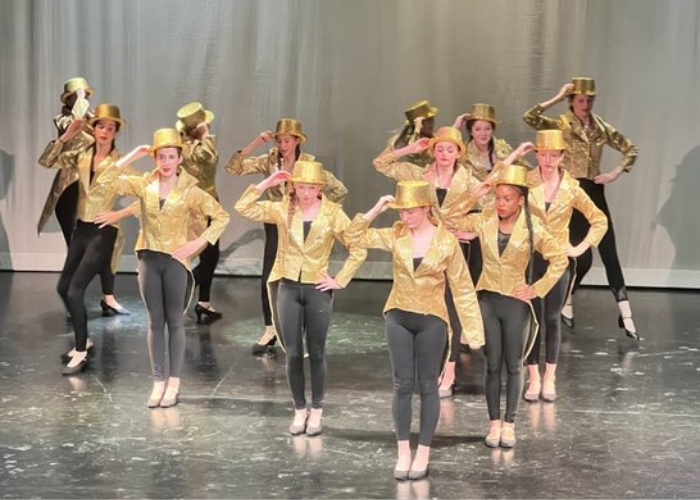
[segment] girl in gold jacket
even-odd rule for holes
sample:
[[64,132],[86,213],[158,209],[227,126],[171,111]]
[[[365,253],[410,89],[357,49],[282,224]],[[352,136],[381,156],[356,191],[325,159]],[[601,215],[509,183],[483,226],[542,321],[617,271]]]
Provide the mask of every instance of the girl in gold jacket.
[[[284,118],[277,121],[275,133],[270,130],[262,132],[250,143],[231,157],[226,166],[226,172],[235,175],[253,175],[258,174],[267,177],[278,171],[291,172],[296,161],[314,161],[314,156],[301,151],[301,146],[306,140],[306,136],[302,131],[302,123],[296,119]],[[276,352],[274,345],[277,339],[274,328],[267,285],[277,252],[278,238],[277,225],[264,222],[265,240],[261,281],[261,294],[265,331],[261,337],[252,347],[252,353],[255,355],[268,354],[273,356]],[[347,193],[347,189],[332,173],[324,169],[323,193],[331,201],[341,204]],[[270,187],[265,196],[272,201],[281,201],[285,193],[285,183]],[[274,140],[278,145],[270,149],[267,154],[256,157],[251,156],[255,149]]]
[[[430,183],[433,214],[441,220],[448,230],[454,231],[456,236],[461,239],[459,234],[455,230],[455,221],[468,211],[473,201],[471,193],[479,184],[479,179],[460,161],[466,149],[460,131],[453,127],[440,127],[432,139],[420,139],[402,148],[395,150],[388,148],[374,160],[374,166],[381,173],[398,181],[409,180],[423,180]],[[459,336],[453,336],[449,359],[445,365],[439,388],[441,398],[453,395],[455,383],[455,369],[460,350]],[[402,162],[398,159],[406,155],[413,155],[427,150],[431,151],[434,162],[425,168],[410,162]],[[446,289],[446,297],[452,330],[460,331],[459,319],[452,305],[451,289],[448,285]],[[462,240],[462,251],[465,256],[469,255],[470,243]]]
[[[555,375],[561,343],[561,312],[575,272],[574,259],[600,242],[607,229],[608,223],[605,214],[599,210],[578,183],[562,166],[563,153],[565,146],[562,132],[558,130],[538,131],[535,144],[523,143],[517,148],[515,157],[521,157],[530,150],[536,150],[538,167],[528,173],[529,196],[528,201],[533,214],[540,218],[547,230],[567,252],[569,259],[569,266],[555,285],[545,297],[534,299],[533,304],[538,322],[545,330],[546,359],[544,376],[541,380],[539,370],[541,336],[539,334],[527,359],[529,384],[524,396],[525,400],[532,402],[541,399],[552,403],[557,397],[555,386]],[[590,224],[590,229],[582,242],[574,247],[569,242],[569,225],[574,209],[582,213]],[[534,263],[535,279],[543,275],[547,264],[539,254],[535,254]]]
[[[63,357],[67,364],[63,369],[63,374],[70,375],[81,372],[88,364],[88,350],[93,346],[88,337],[87,317],[84,298],[86,289],[94,277],[110,266],[120,228],[117,221],[133,212],[131,206],[116,212],[110,212],[116,200],[115,196],[103,193],[95,187],[104,174],[122,155],[115,147],[115,137],[125,123],[117,106],[109,104],[103,104],[97,107],[94,117],[90,119],[90,125],[94,127],[95,143],[82,148],[64,150],[65,145],[73,140],[83,128],[84,122],[80,119],[74,120],[60,138],[49,144],[39,160],[41,165],[70,172],[78,179],[79,187],[77,209],[77,224],[71,238],[65,263],[58,282],[57,289],[71,318],[75,334],[75,348]],[[106,225],[101,217],[104,212],[108,212],[110,217]]]
[[[107,192],[122,196],[135,196],[139,199],[141,228],[135,248],[138,260],[140,290],[149,315],[148,346],[154,385],[147,404],[149,408],[174,406],[178,403],[185,348],[184,310],[187,305],[187,296],[190,259],[208,243],[216,242],[229,222],[229,215],[213,197],[197,187],[197,180],[181,168],[183,143],[177,129],[161,129],[154,132],[154,144],[136,147],[105,174],[100,186]],[[157,169],[143,175],[125,175],[122,167],[146,155],[153,155]],[[193,214],[210,218],[212,222],[198,237],[190,240],[189,231]],[[168,328],[169,378],[165,378],[165,324]]]
[[[484,345],[483,327],[472,282],[457,239],[443,224],[436,221],[430,214],[434,194],[432,185],[422,180],[398,182],[395,196],[383,196],[371,210],[364,215],[358,214],[346,232],[346,237],[352,244],[389,251],[393,256],[393,286],[385,307],[386,333],[394,379],[393,413],[398,449],[398,458],[394,473],[396,480],[419,479],[427,475],[431,443],[438,421],[440,410],[438,380],[450,335],[459,337],[474,350]],[[412,462],[409,438],[411,423],[412,396],[417,378],[421,401],[419,445]],[[398,209],[401,219],[390,228],[372,229],[368,226],[378,215],[391,207]],[[451,330],[445,295],[449,285],[453,295],[453,306],[461,324],[459,330]]]
[[[546,230],[539,220],[531,217],[527,200],[527,167],[513,165],[498,165],[495,180],[495,208],[468,215],[462,220],[461,229],[475,233],[479,237],[484,263],[482,273],[476,287],[485,327],[487,364],[485,390],[491,426],[485,441],[487,446],[509,448],[515,445],[515,419],[522,392],[522,361],[528,351],[528,340],[531,335],[532,308],[530,301],[537,297],[544,297],[557,282],[567,266],[567,257],[560,245]],[[533,284],[531,268],[533,255],[537,250],[549,264],[545,274]],[[506,411],[502,423],[500,407],[501,372],[504,361],[506,368]]]
[[[350,222],[340,205],[329,200],[321,191],[326,179],[323,167],[319,162],[297,161],[291,174],[284,170],[277,171],[258,184],[249,187],[234,206],[237,211],[249,219],[276,225],[279,236],[276,258],[268,280],[270,287],[276,287],[277,293],[269,293],[271,298],[277,297],[276,304],[272,304],[273,316],[287,354],[287,376],[295,407],[295,417],[288,431],[293,435],[306,434],[310,436],[320,435],[326,375],[326,340],[332,312],[332,290],[345,288],[366,257],[366,250],[349,246],[349,255],[342,269],[332,278],[328,273],[329,258],[335,239],[347,246],[344,233]],[[304,358],[303,339],[305,335],[311,368],[312,403],[310,413],[307,409],[305,391]],[[282,201],[257,201],[267,189],[278,185],[290,180],[292,187]]]

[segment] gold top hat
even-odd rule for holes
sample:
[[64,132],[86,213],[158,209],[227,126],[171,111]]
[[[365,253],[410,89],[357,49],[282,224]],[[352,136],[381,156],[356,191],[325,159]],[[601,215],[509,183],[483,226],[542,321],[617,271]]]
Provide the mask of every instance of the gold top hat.
[[423,99],[418,101],[404,111],[407,120],[412,124],[416,118],[421,117],[426,119],[431,118],[437,115],[439,111],[438,107],[431,106],[427,100]]
[[181,132],[188,130],[194,129],[199,123],[204,122],[208,124],[212,122],[215,116],[213,112],[205,109],[201,103],[197,102],[192,102],[181,107],[177,112],[178,121],[176,123],[176,129]]
[[563,150],[567,149],[562,130],[543,130],[537,132],[536,136],[535,147],[536,150]]
[[433,150],[436,144],[440,142],[450,142],[458,146],[460,150],[460,154],[464,154],[466,148],[463,142],[461,132],[457,129],[451,126],[445,126],[439,128],[436,132],[433,138],[430,139],[429,145],[429,149]]
[[85,78],[81,77],[77,77],[67,80],[64,84],[64,90],[60,98],[61,102],[65,103],[68,97],[79,89],[84,89],[87,97],[88,97],[93,93],[93,89],[89,86]]
[[183,148],[183,143],[179,131],[173,128],[162,128],[164,129],[159,129],[154,132],[153,143],[150,150],[155,154],[160,149],[168,147],[173,147],[181,149]]
[[496,118],[495,111],[494,107],[488,104],[482,103],[477,103],[472,105],[467,122],[478,120],[490,121],[495,129],[500,123]]
[[95,109],[94,116],[89,119],[89,123],[92,127],[97,121],[106,120],[110,120],[118,123],[120,129],[126,124],[125,120],[121,118],[120,109],[117,105],[111,104],[100,104]]
[[306,139],[306,135],[302,133],[302,125],[300,121],[294,119],[288,118],[283,118],[277,121],[276,130],[274,136],[277,140],[278,135],[291,135],[299,138],[302,144]]
[[512,165],[499,164],[498,171],[496,178],[493,182],[494,185],[506,184],[524,187],[528,188],[528,183],[527,179],[529,170],[528,168],[520,165]]
[[594,79],[586,77],[574,77],[571,82],[574,87],[571,93],[574,94],[579,94],[592,96],[596,96],[595,83]]
[[428,182],[420,180],[409,180],[407,181],[399,181],[396,185],[395,201],[389,204],[389,207],[398,210],[432,205],[431,188]]
[[296,182],[310,184],[325,184],[325,179],[323,166],[320,162],[310,161],[297,161],[294,165],[291,180],[292,182]]

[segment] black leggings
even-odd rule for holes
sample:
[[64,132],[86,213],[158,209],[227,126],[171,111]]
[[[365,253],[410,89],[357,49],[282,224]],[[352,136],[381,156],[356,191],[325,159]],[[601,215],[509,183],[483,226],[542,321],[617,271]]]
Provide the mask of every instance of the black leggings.
[[[77,181],[68,186],[59,197],[55,207],[55,214],[61,228],[67,248],[70,247],[71,238],[77,222],[77,207],[79,192],[79,182]],[[104,267],[99,272],[101,283],[102,293],[105,295],[114,295],[114,275],[111,269],[111,264],[112,252],[109,256]]]
[[[581,187],[600,210],[604,212],[608,220],[608,228],[598,247],[599,252],[605,269],[610,289],[618,302],[627,300],[627,292],[620,262],[617,251],[614,231],[611,217],[604,193],[604,185],[595,183],[591,180],[582,178],[578,180]],[[570,223],[570,242],[573,247],[583,241],[588,233],[590,225],[585,217],[579,212],[574,209]],[[576,267],[577,274],[574,284],[574,294],[583,279],[590,269],[592,264],[592,249],[589,249],[577,258]]]
[[204,250],[200,254],[198,264],[193,271],[194,280],[199,287],[199,302],[210,302],[211,287],[214,275],[220,256],[220,249],[219,240],[217,240],[214,245],[208,243]]
[[525,347],[530,328],[531,310],[528,304],[515,298],[488,291],[479,291],[478,296],[485,329],[485,351],[487,363],[486,370],[485,392],[490,420],[500,420],[501,369],[504,362],[506,369],[506,405],[505,422],[514,423],[523,386],[522,368]]
[[430,446],[440,416],[440,400],[438,390],[438,379],[447,342],[447,324],[437,316],[420,314],[391,308],[386,314],[386,334],[393,374],[394,388],[392,410],[397,441],[409,440],[412,417],[412,400],[416,378],[417,379],[421,402],[420,411],[419,445]]
[[[534,298],[532,302],[536,317],[539,324],[539,330],[535,339],[532,350],[528,356],[527,365],[538,365],[540,360],[541,334],[543,327],[546,331],[545,338],[546,351],[545,362],[551,364],[557,364],[561,345],[562,332],[561,327],[561,312],[567,296],[574,264],[573,259],[569,259],[569,267],[563,274],[547,295],[543,298]],[[543,276],[547,268],[547,263],[537,251],[534,255],[534,276],[532,280],[536,281]]]
[[305,333],[310,362],[311,374],[312,408],[322,408],[325,389],[327,368],[325,351],[328,330],[331,318],[333,297],[331,291],[323,292],[316,290],[316,284],[308,284],[282,279],[279,283],[277,309],[282,337],[285,344],[287,360],[287,377],[296,410],[306,408],[303,339]]
[[275,261],[278,243],[278,233],[277,226],[273,224],[264,223],[265,239],[261,283],[261,294],[264,322],[267,327],[273,324],[267,285],[268,280]]
[[117,229],[111,225],[101,229],[95,224],[78,220],[69,245],[66,260],[58,282],[57,289],[71,317],[75,333],[76,351],[85,351],[88,333],[87,322],[87,314],[84,301],[86,289],[92,280],[110,261],[117,235]]

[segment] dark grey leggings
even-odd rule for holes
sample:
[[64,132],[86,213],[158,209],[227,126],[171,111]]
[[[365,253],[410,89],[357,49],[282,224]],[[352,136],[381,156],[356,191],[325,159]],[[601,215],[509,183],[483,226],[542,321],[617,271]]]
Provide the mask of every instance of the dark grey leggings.
[[530,328],[531,310],[528,304],[515,298],[488,291],[480,291],[478,295],[485,331],[485,351],[487,363],[486,372],[485,391],[490,420],[500,420],[501,369],[504,361],[507,373],[506,382],[506,412],[504,420],[511,423],[515,421],[518,405],[523,387],[522,370],[524,351]]
[[412,417],[412,400],[416,377],[421,399],[419,445],[430,446],[440,416],[440,400],[438,390],[438,379],[447,343],[447,324],[440,317],[392,309],[386,313],[386,334],[393,374],[394,389],[392,410],[397,441],[409,440]]
[[312,408],[322,408],[324,396],[327,369],[325,351],[327,336],[332,310],[332,293],[315,290],[315,284],[306,284],[284,279],[279,284],[277,299],[277,310],[282,337],[285,345],[287,361],[287,377],[296,410],[306,408],[303,339],[305,332],[311,371]]
[[146,250],[138,251],[138,280],[141,294],[148,312],[149,326],[147,339],[152,373],[155,380],[162,382],[165,378],[165,329],[166,323],[168,328],[169,377],[179,377],[183,366],[186,343],[184,323],[184,309],[188,285],[188,272],[184,265],[168,254]]

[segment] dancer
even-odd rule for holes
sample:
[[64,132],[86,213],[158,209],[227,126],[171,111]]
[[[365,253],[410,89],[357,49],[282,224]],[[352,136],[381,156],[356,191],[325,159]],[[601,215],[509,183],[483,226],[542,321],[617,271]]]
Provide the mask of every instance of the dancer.
[[[433,211],[445,225],[447,229],[453,231],[460,238],[455,228],[455,220],[461,218],[469,209],[474,201],[471,197],[471,191],[479,185],[479,180],[459,161],[464,154],[466,147],[462,141],[461,133],[455,127],[440,127],[432,139],[421,139],[403,148],[396,150],[388,148],[374,160],[374,165],[379,172],[398,181],[407,180],[426,180],[431,186],[433,195]],[[450,357],[445,365],[440,384],[440,397],[449,397],[454,393],[456,364],[460,350],[460,337],[453,335]],[[435,161],[424,169],[414,163],[397,161],[403,156],[419,154],[428,149]],[[445,288],[451,329],[455,331],[461,330],[458,317],[452,304],[450,286]],[[468,244],[464,243],[462,247],[464,255],[468,255]]]
[[[215,135],[210,134],[210,127],[214,117],[214,113],[204,108],[200,102],[192,102],[180,108],[177,113],[176,129],[182,134],[183,141],[182,162],[182,168],[195,178],[198,182],[197,186],[219,202],[219,198],[216,188],[216,175],[218,160]],[[193,271],[195,285],[199,287],[198,300],[195,309],[197,323],[210,323],[221,318],[222,314],[213,307],[210,300],[212,282],[219,259],[220,254],[219,239],[213,244],[208,243],[199,256],[199,262]],[[192,229],[195,234],[199,234],[212,222],[205,218],[194,218],[192,224]]]
[[105,171],[122,156],[115,146],[115,137],[125,124],[118,107],[111,104],[100,104],[88,124],[94,128],[94,142],[81,148],[63,148],[82,133],[85,125],[82,119],[75,119],[58,139],[49,143],[38,162],[43,166],[68,171],[70,176],[78,178],[77,223],[71,237],[65,263],[58,282],[57,289],[72,320],[75,338],[75,347],[63,357],[67,363],[63,370],[63,375],[73,375],[82,371],[88,366],[88,351],[93,345],[88,336],[87,314],[84,301],[85,292],[92,279],[110,264],[119,228],[118,221],[133,212],[133,206],[112,213],[109,224],[100,226],[98,214],[111,210],[115,203],[115,196],[103,193],[93,188]]
[[[181,383],[180,376],[184,362],[185,346],[184,313],[188,300],[189,259],[208,244],[215,244],[229,222],[229,215],[214,198],[196,186],[197,180],[181,168],[183,145],[179,132],[175,129],[160,129],[155,132],[152,146],[142,145],[130,152],[98,179],[102,190],[121,196],[135,196],[139,199],[141,228],[136,245],[140,290],[149,316],[148,347],[154,385],[147,403],[149,408],[174,406],[178,403]],[[152,153],[156,166],[155,170],[140,176],[122,175],[124,166]],[[210,218],[212,222],[198,237],[188,240],[192,214]],[[168,328],[169,378],[165,378],[165,324]]]
[[[301,146],[306,140],[306,136],[302,131],[302,124],[296,119],[284,118],[277,121],[275,133],[269,130],[262,132],[248,145],[234,154],[226,165],[226,172],[235,175],[263,174],[266,178],[276,171],[291,172],[296,161],[314,161],[314,156],[301,151]],[[277,339],[273,323],[267,284],[277,253],[278,234],[276,224],[264,223],[265,237],[261,283],[261,296],[265,330],[262,336],[252,347],[252,354],[257,355],[275,355],[276,351],[274,345]],[[347,189],[332,173],[324,169],[323,194],[332,202],[341,203],[347,194]],[[285,183],[269,188],[266,193],[267,198],[272,201],[281,201],[285,192]],[[267,154],[257,157],[250,157],[255,149],[273,140],[277,141],[277,146],[270,149]]]
[[[617,302],[619,312],[618,325],[633,342],[635,346],[639,338],[633,318],[623,274],[616,248],[615,236],[610,213],[605,196],[605,185],[616,181],[623,172],[629,172],[636,159],[638,152],[636,146],[628,139],[592,112],[596,93],[594,79],[577,77],[562,87],[556,96],[531,108],[523,116],[526,123],[539,130],[550,129],[562,129],[567,147],[564,156],[563,163],[573,177],[579,181],[581,187],[608,219],[608,229],[599,246],[599,251],[606,273],[609,285]],[[576,259],[577,274],[572,292],[562,311],[562,321],[570,328],[574,328],[573,295],[592,265],[592,251],[589,249]],[[570,232],[571,245],[575,246],[584,241],[590,227],[584,216],[575,211],[571,219]],[[619,165],[607,173],[601,173],[600,164],[603,148],[606,144],[620,152],[623,156]],[[555,119],[542,115],[549,108],[567,98],[570,109]]]
[[[77,118],[81,119],[82,129],[74,135],[69,142],[63,145],[63,151],[83,149],[94,143],[94,132],[88,121],[95,115],[89,106],[89,100],[94,91],[84,77],[74,77],[64,82],[64,90],[60,98],[63,105],[61,113],[53,118],[58,140],[65,134],[70,124]],[[53,211],[61,228],[67,248],[70,246],[71,237],[76,226],[79,187],[77,170],[69,168],[60,168],[57,172],[37,225],[37,233],[41,234]],[[114,295],[114,276],[117,271],[124,241],[123,232],[119,230],[111,260],[106,263],[105,268],[100,271],[100,278],[102,290],[102,297],[100,304],[103,316],[111,316],[115,314],[129,314],[128,310],[120,305]]]
[[[391,137],[388,142],[388,146],[393,149],[400,149],[409,145],[423,138],[432,139],[434,130],[434,118],[438,114],[439,108],[432,106],[427,100],[423,99],[418,101],[405,110],[406,121],[402,129],[396,134]],[[408,156],[407,160],[422,167],[426,167],[435,161],[429,149]]]
[[[495,209],[468,215],[461,220],[461,229],[473,232],[479,237],[484,263],[483,270],[476,288],[485,328],[487,363],[485,389],[490,422],[489,432],[485,440],[486,446],[510,448],[515,444],[515,420],[522,389],[522,370],[523,360],[529,349],[528,340],[531,336],[532,307],[530,301],[537,297],[544,297],[557,282],[567,266],[567,257],[560,245],[544,228],[539,220],[531,217],[527,197],[527,167],[501,164],[496,166],[495,187]],[[549,264],[544,275],[533,283],[531,270],[533,254],[537,250]],[[504,361],[506,368],[506,410],[502,423],[500,402],[501,386],[501,372]],[[490,183],[484,183],[476,191],[475,196],[484,195],[490,189]]]
[[[395,197],[390,195],[382,196],[371,210],[364,215],[358,214],[346,232],[346,237],[350,243],[391,252],[393,260],[393,286],[384,309],[386,321],[386,333],[394,380],[393,413],[398,449],[398,457],[394,473],[396,480],[419,479],[427,476],[432,438],[437,426],[440,410],[438,379],[446,352],[444,347],[451,345],[448,326],[450,320],[444,298],[448,286],[452,291],[454,308],[464,329],[450,331],[452,336],[463,336],[463,341],[473,349],[479,349],[484,343],[483,326],[472,282],[457,239],[430,214],[434,195],[433,186],[421,179],[398,182]],[[412,398],[416,379],[421,399],[419,442],[415,457],[412,462],[409,438],[412,416]],[[390,228],[378,229],[369,228],[370,222],[389,208],[398,209],[401,220]]]
[[[528,201],[533,214],[541,219],[546,229],[567,253],[570,260],[568,268],[546,296],[533,299],[533,305],[540,329],[527,359],[528,373],[528,387],[524,395],[525,401],[533,402],[541,399],[552,403],[556,398],[555,377],[561,342],[561,311],[575,271],[574,259],[600,242],[607,229],[607,218],[595,205],[571,175],[563,169],[562,161],[566,147],[562,132],[558,130],[537,131],[535,146],[538,166],[528,174],[529,194]],[[569,224],[574,209],[586,216],[591,228],[582,242],[574,247],[569,244]],[[545,274],[547,264],[537,252],[534,257],[534,279],[538,279]],[[541,334],[543,326],[545,331],[545,343],[546,349],[544,378],[539,373]],[[516,159],[534,148],[532,143],[524,143],[516,151]]]
[[[345,288],[366,257],[366,250],[349,246],[349,255],[342,269],[333,277],[328,274],[329,258],[335,239],[348,246],[344,238],[344,232],[350,222],[340,205],[329,200],[321,191],[327,177],[320,162],[297,161],[291,174],[284,170],[277,171],[261,182],[248,188],[235,205],[237,211],[249,219],[276,225],[279,237],[275,262],[269,277],[269,284],[279,282],[276,308],[272,311],[287,354],[287,377],[295,408],[294,419],[288,431],[293,435],[306,434],[314,437],[322,432],[322,419],[326,374],[326,340],[332,312],[333,290]],[[305,337],[310,360],[312,397],[311,410],[306,409],[303,337]],[[257,201],[266,190],[279,185],[288,180],[293,186],[281,201]]]

